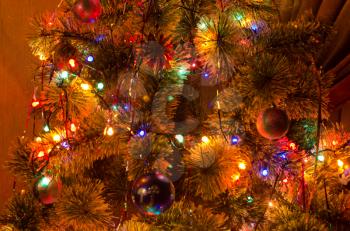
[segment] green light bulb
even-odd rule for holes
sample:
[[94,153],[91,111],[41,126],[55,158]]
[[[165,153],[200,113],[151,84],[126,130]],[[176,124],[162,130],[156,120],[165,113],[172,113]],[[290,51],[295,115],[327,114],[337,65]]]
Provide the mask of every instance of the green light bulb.
[[46,124],[43,128],[44,132],[49,132],[50,130],[49,126]]
[[176,135],[175,137],[179,143],[183,143],[184,141],[184,136],[180,134]]
[[97,85],[97,89],[99,90],[103,90],[104,86],[105,85],[101,82],[100,81]]

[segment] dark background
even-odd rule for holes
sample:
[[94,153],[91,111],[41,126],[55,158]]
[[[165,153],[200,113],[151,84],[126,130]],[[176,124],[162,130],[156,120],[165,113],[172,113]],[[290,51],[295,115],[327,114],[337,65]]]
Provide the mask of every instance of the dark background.
[[[33,87],[31,82],[33,71],[36,66],[37,59],[31,55],[28,45],[28,38],[33,31],[31,24],[32,17],[45,11],[53,11],[61,0],[0,0],[0,135],[0,210],[11,193],[14,177],[5,171],[3,167],[5,161],[8,157],[8,149],[11,143],[26,130],[25,123],[28,113],[28,106],[30,105],[33,92]],[[284,21],[295,19],[305,11],[312,11],[320,21],[334,25],[338,32],[329,48],[325,52],[320,61],[327,69],[332,70],[337,74],[337,83],[331,92],[332,104],[334,108],[333,117],[334,121],[342,121],[349,130],[350,126],[350,42],[350,0],[278,0],[281,4],[281,19]]]

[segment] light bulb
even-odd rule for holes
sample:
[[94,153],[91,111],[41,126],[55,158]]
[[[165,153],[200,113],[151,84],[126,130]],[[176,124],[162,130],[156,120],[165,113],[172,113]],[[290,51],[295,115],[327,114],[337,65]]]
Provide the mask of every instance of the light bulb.
[[58,142],[62,141],[61,140],[61,138],[59,134],[55,134],[54,136],[53,134],[53,141]]
[[50,130],[49,126],[46,124],[43,128],[44,132],[49,132]]
[[45,156],[45,152],[44,151],[40,151],[37,155],[38,158],[44,157]]
[[40,104],[41,103],[37,100],[34,100],[32,103],[32,107],[34,108],[39,106]]
[[253,203],[254,200],[252,196],[247,196],[247,202],[249,203]]
[[62,71],[59,75],[60,78],[63,79],[67,79],[69,77],[69,73],[66,71]]
[[184,141],[184,136],[180,134],[176,134],[178,135],[175,135],[176,140],[180,143],[183,143]]
[[74,123],[71,123],[70,129],[72,132],[76,132],[76,127]]
[[339,167],[343,167],[344,166],[344,162],[342,160],[338,159],[337,162],[337,163]]
[[104,135],[111,136],[115,135],[114,134],[114,129],[112,127],[108,126],[107,126],[104,131]]
[[97,89],[99,90],[103,90],[104,86],[105,85],[101,82],[100,81],[97,85]]
[[244,162],[240,162],[238,166],[240,168],[238,169],[245,170],[246,168],[246,164]]
[[320,161],[323,162],[325,159],[326,158],[322,155],[320,155],[316,158]]
[[94,57],[91,55],[90,55],[85,59],[89,62],[93,62],[94,61]]
[[85,83],[82,83],[81,86],[82,89],[86,91],[90,89],[90,88],[89,84]]
[[146,136],[147,134],[145,130],[142,129],[138,131],[138,136],[142,137],[142,138]]
[[211,142],[210,141],[208,137],[207,136],[203,136],[201,139],[203,143],[207,144]]
[[73,59],[69,59],[69,64],[72,68],[76,67],[76,61]]
[[263,169],[262,171],[262,175],[266,177],[266,175],[267,177],[269,173],[268,169]]
[[231,144],[233,145],[237,145],[239,143],[240,139],[238,136],[235,135],[231,137]]

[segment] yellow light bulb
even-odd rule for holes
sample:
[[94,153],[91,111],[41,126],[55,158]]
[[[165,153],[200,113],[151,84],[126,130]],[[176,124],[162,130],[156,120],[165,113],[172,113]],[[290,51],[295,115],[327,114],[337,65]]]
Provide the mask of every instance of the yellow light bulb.
[[39,143],[42,142],[42,138],[41,137],[37,137],[36,136],[35,141]]
[[238,169],[245,170],[246,168],[246,164],[244,162],[240,162],[238,166],[240,168]]
[[270,200],[268,204],[269,207],[273,207],[273,204]]
[[344,166],[344,162],[342,160],[338,159],[337,162],[337,163],[339,167],[343,167]]
[[208,137],[207,136],[203,136],[201,139],[203,143],[207,144],[211,142],[210,141]]
[[38,158],[44,157],[45,156],[45,152],[44,151],[40,151],[37,155]]
[[73,69],[76,65],[76,63],[74,59],[70,59],[69,62],[69,64]]
[[72,123],[70,129],[72,132],[76,132],[76,127],[74,123]]
[[53,141],[58,142],[62,141],[61,140],[61,139],[60,135],[56,134],[54,135],[53,136]]
[[235,174],[231,176],[232,182],[234,182],[238,180],[239,180],[240,176],[240,174]]
[[90,88],[89,84],[86,83],[82,83],[81,86],[82,89],[87,91],[87,90],[91,89]]
[[113,136],[114,132],[114,129],[112,127],[108,126],[107,126],[104,131],[104,135]]
[[32,107],[34,108],[40,105],[40,102],[36,100],[32,102]]

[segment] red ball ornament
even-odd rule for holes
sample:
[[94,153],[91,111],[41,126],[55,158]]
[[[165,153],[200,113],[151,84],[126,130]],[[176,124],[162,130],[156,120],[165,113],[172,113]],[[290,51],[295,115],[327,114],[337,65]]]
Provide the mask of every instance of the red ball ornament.
[[55,177],[47,176],[43,175],[38,178],[35,184],[35,193],[42,204],[48,205],[52,204],[56,202],[58,198],[62,188],[62,184],[59,178]]
[[278,139],[284,136],[288,132],[289,126],[289,119],[285,111],[275,108],[269,108],[264,111],[260,113],[257,119],[256,125],[257,129],[261,136],[271,140]]
[[73,9],[73,11],[76,17],[83,22],[88,23],[92,23],[96,21],[101,14],[102,12],[102,7],[100,1],[101,0],[79,0],[74,4]]

